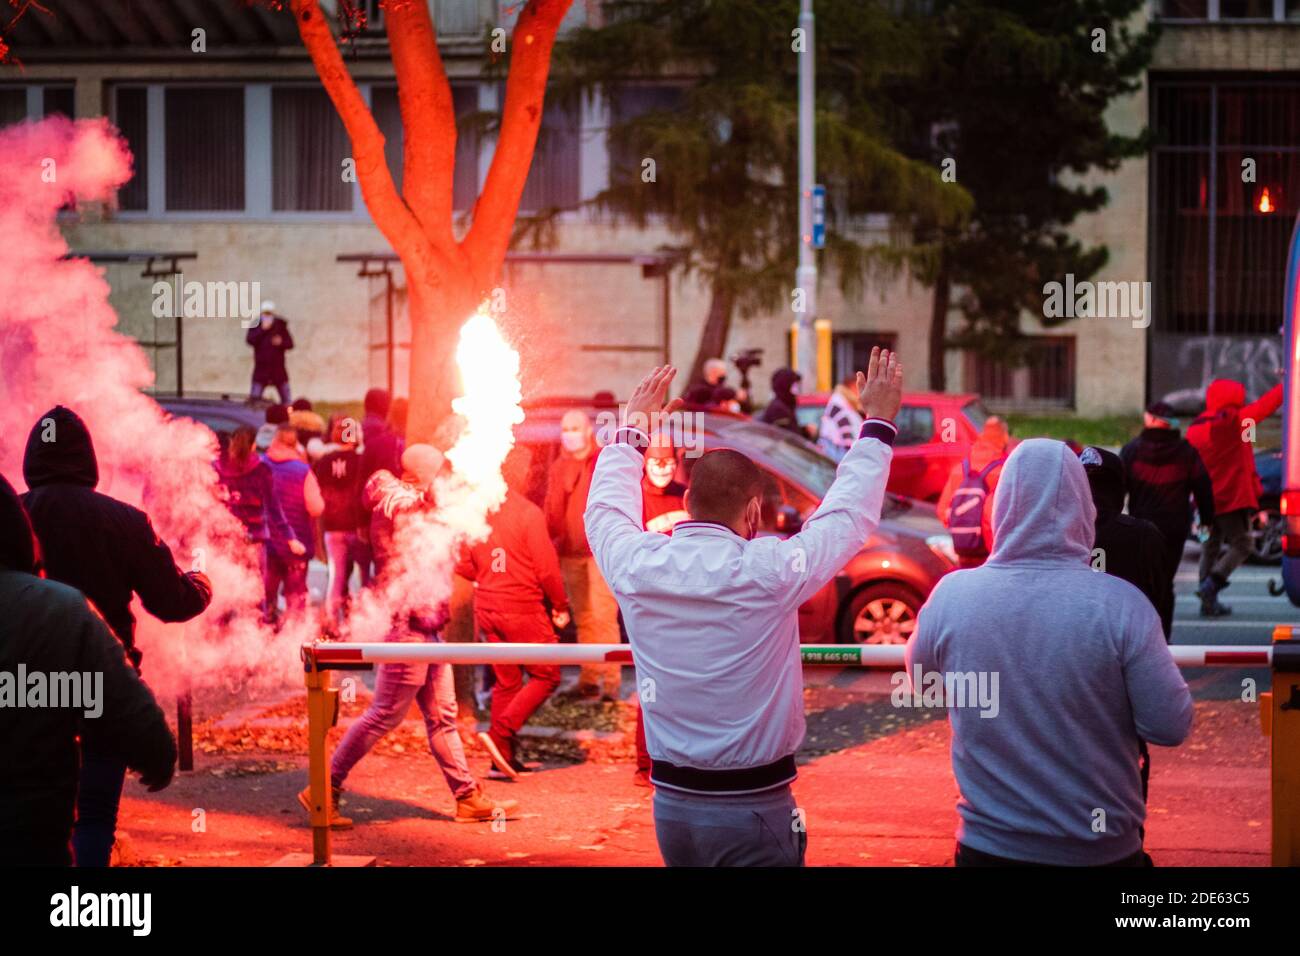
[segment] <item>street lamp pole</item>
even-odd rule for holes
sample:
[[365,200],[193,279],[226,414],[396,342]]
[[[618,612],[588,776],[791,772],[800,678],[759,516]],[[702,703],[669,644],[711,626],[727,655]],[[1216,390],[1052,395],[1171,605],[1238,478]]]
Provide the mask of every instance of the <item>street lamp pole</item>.
[[803,308],[795,312],[797,353],[795,357],[796,369],[802,376],[804,390],[811,390],[817,387],[815,320],[817,312],[817,269],[813,243],[813,197],[815,177],[815,133],[814,128],[815,66],[814,18],[811,0],[802,0],[799,21],[804,46],[800,54],[798,76],[799,96],[798,119],[799,154],[798,158],[799,198],[799,244],[796,288],[800,291],[795,303]]

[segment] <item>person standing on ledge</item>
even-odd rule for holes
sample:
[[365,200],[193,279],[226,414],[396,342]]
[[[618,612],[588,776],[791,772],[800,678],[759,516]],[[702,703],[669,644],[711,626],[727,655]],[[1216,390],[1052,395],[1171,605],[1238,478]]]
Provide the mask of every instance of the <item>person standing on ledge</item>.
[[284,354],[295,346],[285,319],[275,313],[275,304],[269,300],[263,302],[257,324],[247,330],[246,343],[254,349],[254,365],[250,395],[250,399],[262,399],[267,386],[275,386],[280,404],[288,406],[292,400]]
[[901,405],[902,369],[895,355],[876,349],[856,382],[867,417],[859,437],[840,465],[835,483],[799,533],[788,538],[756,537],[761,521],[762,483],[759,468],[745,456],[729,448],[707,452],[695,464],[684,502],[689,518],[675,525],[671,536],[643,530],[642,473],[652,419],[677,408],[681,400],[663,405],[675,368],[653,369],[633,392],[613,444],[600,451],[585,511],[586,534],[596,562],[622,607],[640,688],[654,795],[655,836],[668,866],[803,866],[806,847],[804,819],[789,786],[796,776],[795,754],[806,732],[797,608],[828,582],[861,547],[879,523],[896,430],[892,420]]

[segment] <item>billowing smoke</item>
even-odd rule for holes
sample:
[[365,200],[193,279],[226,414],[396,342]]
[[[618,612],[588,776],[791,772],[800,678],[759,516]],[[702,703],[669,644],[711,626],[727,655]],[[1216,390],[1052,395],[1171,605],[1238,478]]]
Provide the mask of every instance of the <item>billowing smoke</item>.
[[462,544],[482,540],[488,535],[487,516],[498,508],[507,494],[500,466],[514,443],[513,426],[522,421],[518,353],[506,343],[490,316],[480,309],[462,328],[456,356],[466,391],[451,404],[464,423],[458,439],[447,454],[452,473],[435,481],[436,512],[413,514],[397,526],[393,544],[398,556],[386,571],[382,588],[365,592],[353,603],[346,639],[361,642],[383,640],[394,612],[433,609],[449,598],[455,558]]
[[[257,605],[262,590],[255,551],[246,543],[242,527],[217,497],[216,437],[202,424],[169,418],[142,390],[152,385],[153,375],[143,351],[132,339],[116,331],[117,317],[109,304],[109,287],[100,270],[88,261],[62,258],[70,251],[57,226],[57,211],[72,198],[81,203],[107,200],[131,175],[131,155],[106,120],[52,119],[0,129],[0,234],[7,240],[0,287],[0,472],[22,490],[22,454],[27,434],[43,412],[57,404],[68,405],[85,420],[93,436],[101,472],[100,491],[144,508],[183,568],[204,570],[212,579],[215,601],[202,617],[183,625],[162,625],[137,606],[137,642],[143,651],[145,677],[160,694],[215,685],[255,692],[302,679],[297,647],[319,634],[314,613],[275,632],[262,623]],[[518,389],[501,389],[503,363],[519,361],[484,315],[468,323],[463,344],[467,360],[492,374],[465,375],[466,381],[494,382],[493,395],[467,394],[458,409],[467,421],[461,440],[449,455],[455,471],[439,483],[440,512],[400,531],[406,557],[384,594],[370,593],[359,604],[351,636],[357,640],[382,640],[394,613],[439,602],[449,593],[454,553],[461,541],[486,534],[485,517],[505,496],[498,468],[512,440],[511,427],[518,416]]]

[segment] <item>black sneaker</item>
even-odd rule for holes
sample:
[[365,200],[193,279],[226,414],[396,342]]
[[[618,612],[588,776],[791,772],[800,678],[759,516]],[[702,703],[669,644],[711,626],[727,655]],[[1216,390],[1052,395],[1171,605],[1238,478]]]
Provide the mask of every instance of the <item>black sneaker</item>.
[[1203,597],[1201,602],[1200,615],[1203,617],[1220,617],[1232,615],[1232,609],[1218,601],[1217,598],[1213,598],[1207,599]]
[[485,732],[480,732],[477,737],[490,756],[492,763],[492,767],[489,771],[489,779],[498,779],[517,780],[519,775],[512,765],[513,759],[507,759],[489,733]]

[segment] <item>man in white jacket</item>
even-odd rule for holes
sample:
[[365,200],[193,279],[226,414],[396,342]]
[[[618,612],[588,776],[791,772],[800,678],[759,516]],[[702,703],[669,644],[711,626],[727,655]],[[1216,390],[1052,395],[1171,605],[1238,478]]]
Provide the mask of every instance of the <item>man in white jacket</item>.
[[806,842],[804,825],[789,786],[796,776],[795,753],[805,733],[797,611],[859,550],[878,524],[896,431],[891,421],[901,404],[902,370],[895,355],[874,348],[867,373],[856,378],[867,419],[822,503],[792,538],[756,537],[761,522],[762,474],[754,463],[734,450],[709,451],[695,464],[684,504],[690,518],[677,524],[671,537],[642,530],[641,473],[653,419],[676,409],[663,403],[675,369],[656,368],[641,382],[624,410],[623,426],[597,461],[585,514],[585,528],[596,562],[621,605],[638,676],[655,792],[654,813],[660,851],[667,865],[803,865]]

